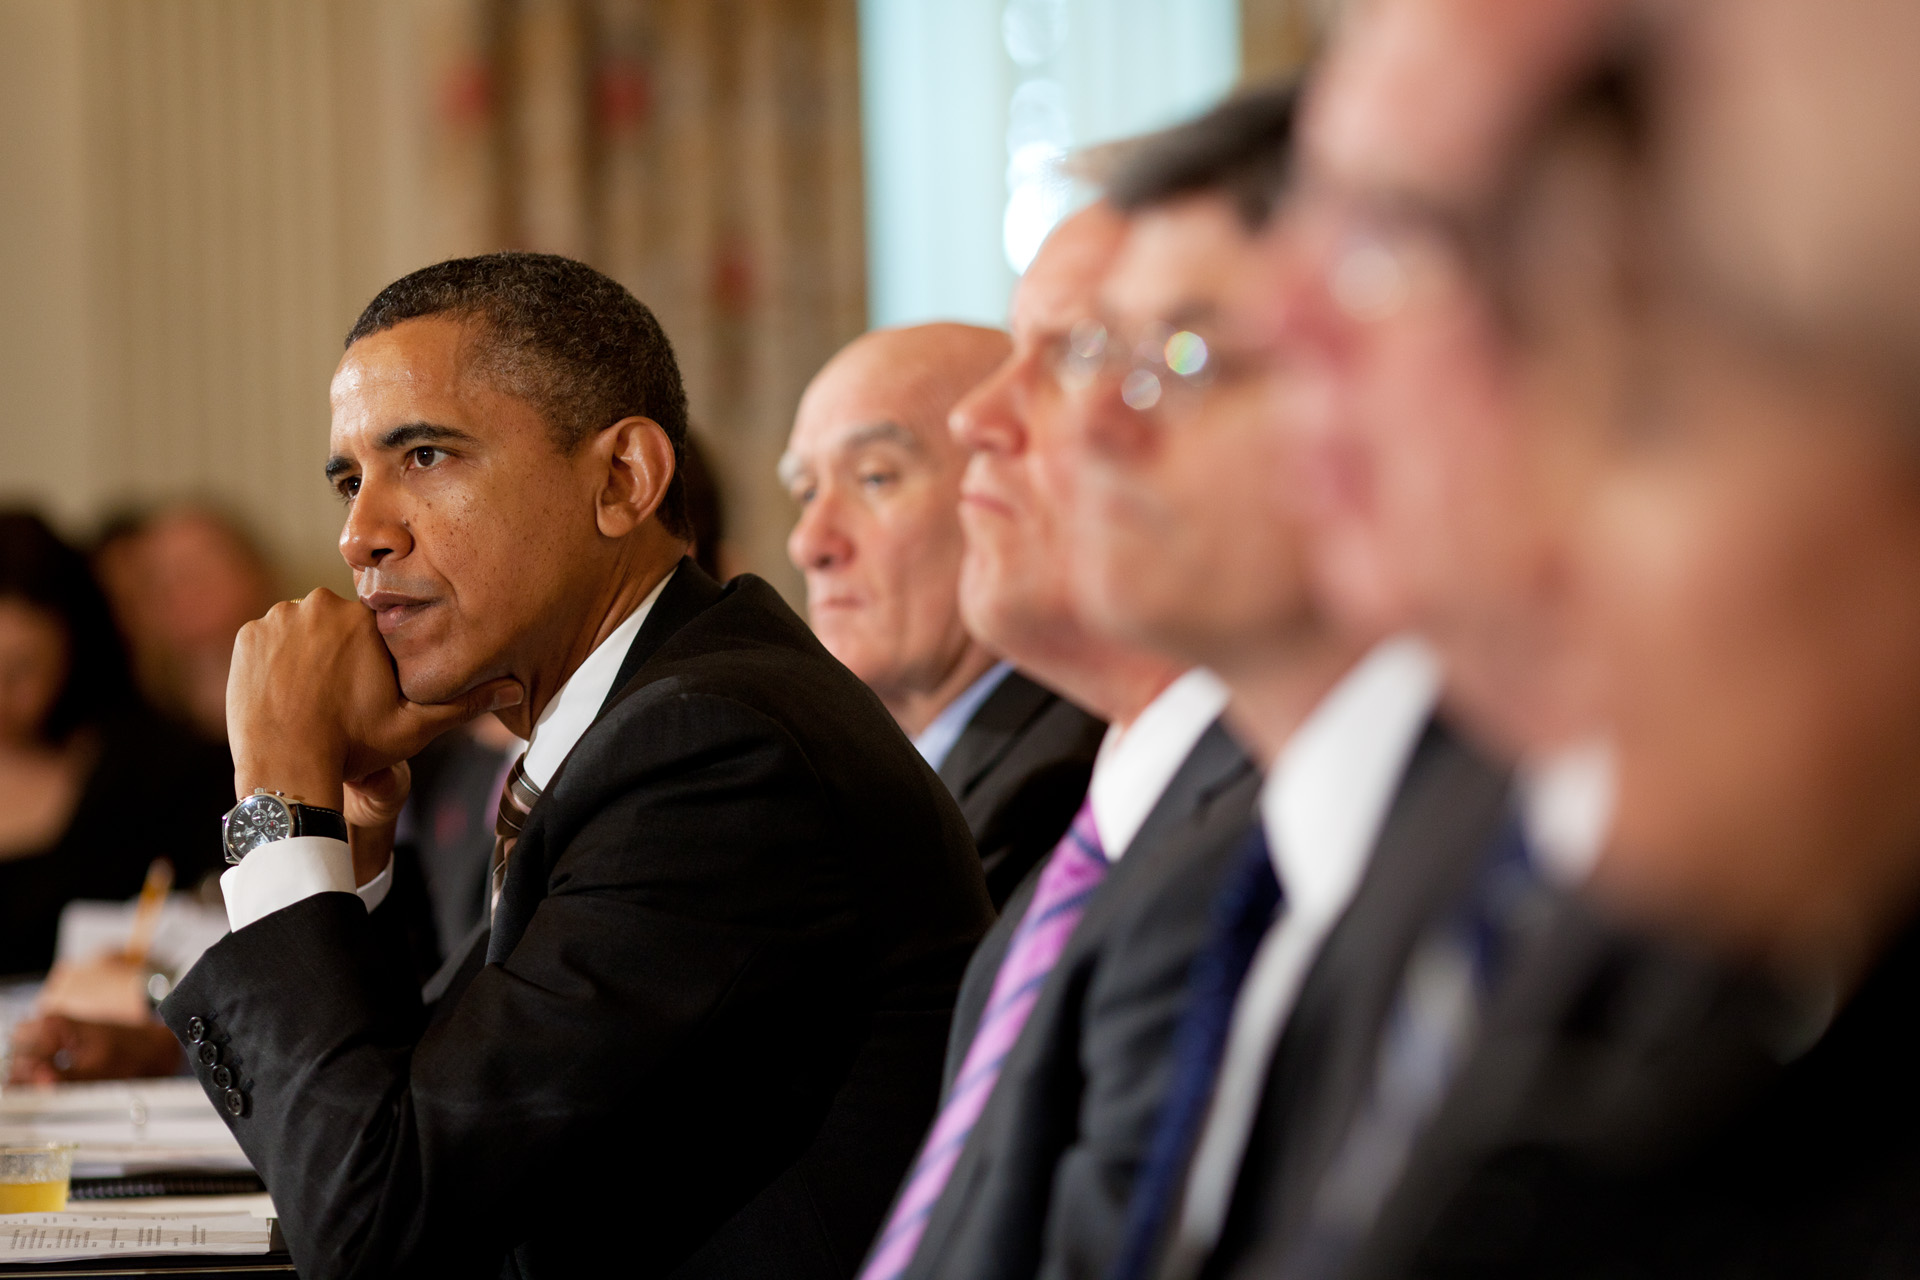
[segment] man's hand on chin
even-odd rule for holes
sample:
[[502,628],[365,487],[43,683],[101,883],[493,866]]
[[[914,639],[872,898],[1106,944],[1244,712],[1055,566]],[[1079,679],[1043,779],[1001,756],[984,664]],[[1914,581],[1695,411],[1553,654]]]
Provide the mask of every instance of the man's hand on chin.
[[301,601],[276,604],[266,616],[243,627],[236,639],[227,693],[227,723],[236,769],[236,793],[243,797],[262,787],[303,802],[341,810],[346,781],[371,777],[412,756],[439,734],[480,714],[517,704],[525,695],[516,681],[505,677],[483,683],[444,705],[409,702],[400,690],[390,655],[379,635],[373,613],[359,603],[318,588]]

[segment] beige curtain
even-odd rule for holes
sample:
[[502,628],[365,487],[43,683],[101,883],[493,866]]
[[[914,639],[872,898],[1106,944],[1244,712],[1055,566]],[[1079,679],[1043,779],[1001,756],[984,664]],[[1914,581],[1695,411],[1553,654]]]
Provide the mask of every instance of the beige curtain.
[[771,474],[796,398],[811,372],[865,323],[855,0],[7,0],[0,8],[0,90],[10,129],[0,148],[12,188],[0,207],[0,370],[10,394],[0,405],[0,501],[35,504],[84,537],[103,514],[127,504],[207,494],[250,520],[283,570],[286,590],[348,585],[333,547],[341,514],[323,482],[328,382],[346,327],[380,285],[444,256],[517,246],[578,255],[616,276],[656,309],[682,356],[694,410],[723,474],[739,561],[793,590],[782,547],[790,512]]
[[430,106],[427,197],[435,257],[509,246],[563,253],[587,260],[624,283],[657,312],[679,352],[695,418],[722,471],[733,546],[745,564],[793,592],[797,583],[783,556],[790,509],[772,474],[800,390],[830,353],[865,327],[857,33],[853,0],[417,0]]
[[1305,63],[1336,5],[1335,0],[1241,0],[1242,78],[1252,83],[1297,73]]

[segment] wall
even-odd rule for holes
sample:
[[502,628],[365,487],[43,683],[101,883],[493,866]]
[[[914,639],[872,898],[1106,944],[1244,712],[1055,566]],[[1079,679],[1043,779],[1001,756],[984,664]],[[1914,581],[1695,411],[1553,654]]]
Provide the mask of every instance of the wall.
[[62,0],[7,0],[0,4],[0,119],[8,123],[0,132],[0,502],[14,495],[50,498],[60,516],[70,522],[90,510],[103,465],[93,437],[89,372],[84,148],[81,14]]
[[373,0],[7,0],[0,8],[0,82],[7,93],[0,265],[7,300],[0,328],[0,494],[47,507],[75,534],[120,506],[186,494],[211,495],[251,523],[286,570],[288,590],[347,581],[332,547],[340,514],[320,476],[327,424],[326,385],[347,325],[371,291],[411,259],[409,186],[388,182],[405,128],[391,54],[393,8]]
[[864,326],[856,42],[850,0],[0,0],[0,499],[41,505],[79,536],[120,505],[207,493],[248,519],[286,569],[286,590],[347,582],[333,547],[340,514],[320,476],[327,423],[326,387],[347,326],[381,284],[444,256],[508,247],[580,255],[630,286],[660,314],[685,367],[693,409],[727,483],[738,559],[798,594],[782,548],[791,510],[772,473],[800,389],[829,354]]
[[578,255],[623,282],[656,311],[677,349],[696,422],[716,455],[728,500],[729,539],[744,565],[769,578],[798,604],[801,583],[783,554],[793,509],[773,474],[799,395],[813,371],[864,327],[865,306],[855,19],[852,0],[417,0],[427,101],[427,202],[443,254],[505,246]]

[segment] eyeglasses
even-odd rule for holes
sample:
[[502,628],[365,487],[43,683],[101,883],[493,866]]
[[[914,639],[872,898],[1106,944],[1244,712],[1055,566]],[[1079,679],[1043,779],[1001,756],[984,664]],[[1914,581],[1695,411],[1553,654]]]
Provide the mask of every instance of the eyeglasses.
[[1165,401],[1195,399],[1214,380],[1215,363],[1205,339],[1193,332],[1164,325],[1152,325],[1132,343],[1110,332],[1103,324],[1089,319],[1075,324],[1055,351],[1055,373],[1065,387],[1082,391],[1103,376],[1119,377],[1121,400],[1131,408],[1142,413],[1161,408]]
[[1394,317],[1414,299],[1474,277],[1480,258],[1479,241],[1468,220],[1440,207],[1408,198],[1365,200],[1345,196],[1311,184],[1293,198],[1288,213],[1303,243],[1317,244],[1327,291],[1338,309],[1357,322],[1376,322]]

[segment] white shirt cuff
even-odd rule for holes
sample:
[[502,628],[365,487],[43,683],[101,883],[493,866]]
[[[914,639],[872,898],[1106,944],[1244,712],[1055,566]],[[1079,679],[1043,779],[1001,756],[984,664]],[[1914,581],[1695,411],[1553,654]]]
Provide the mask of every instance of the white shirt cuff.
[[364,887],[356,887],[350,846],[345,842],[327,837],[303,836],[274,842],[255,850],[220,877],[231,930],[237,931],[269,914],[322,892],[358,893],[369,912],[382,903],[391,885],[392,862]]
[[383,903],[392,886],[393,859],[390,853],[387,863],[377,875],[365,885],[358,886],[355,890],[370,913]]

